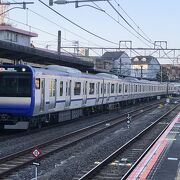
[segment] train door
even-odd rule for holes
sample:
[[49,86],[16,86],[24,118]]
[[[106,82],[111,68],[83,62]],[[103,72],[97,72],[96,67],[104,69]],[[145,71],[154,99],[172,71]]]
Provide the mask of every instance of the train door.
[[54,82],[54,101],[53,108],[56,108],[57,94],[57,79],[55,79]]
[[82,103],[84,106],[87,102],[87,81],[84,81],[83,84],[83,99]]
[[118,96],[118,91],[119,87],[118,89],[118,83],[116,83],[115,90],[115,100],[117,100]]
[[106,85],[104,81],[104,80],[103,78],[103,82],[102,86],[103,84],[102,94],[103,92],[102,96],[103,100],[102,98],[102,103],[103,105],[105,100],[104,97],[105,99],[106,89]]
[[107,87],[107,101],[109,101],[110,97],[110,82],[108,82]]
[[41,80],[41,96],[40,109],[41,112],[44,111],[45,107],[45,80],[43,77]]
[[57,92],[56,88],[57,84],[57,80],[55,79],[51,79],[53,80],[50,80],[49,98],[50,103],[49,104],[49,109],[52,109],[56,107],[56,90]]
[[96,85],[96,102],[99,102],[100,92],[100,82],[97,82]]
[[65,107],[69,107],[71,103],[71,90],[72,86],[71,88],[72,84],[72,81],[71,80],[67,80],[66,83],[66,90],[65,103]]

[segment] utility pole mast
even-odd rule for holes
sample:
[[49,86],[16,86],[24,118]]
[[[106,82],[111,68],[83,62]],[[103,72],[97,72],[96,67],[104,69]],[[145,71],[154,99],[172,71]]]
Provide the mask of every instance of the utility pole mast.
[[4,20],[7,15],[7,13],[3,13],[8,9],[8,5],[2,5],[1,4],[3,4],[3,0],[0,0],[0,21],[0,25],[3,24],[5,24],[5,20]]
[[57,46],[58,55],[60,55],[61,51],[61,31],[59,29],[58,34],[58,48]]
[[143,66],[141,66],[141,80],[143,77]]
[[[29,4],[34,4],[34,2],[16,2],[12,3],[8,2],[3,2],[3,0],[0,0],[0,24],[5,24],[5,20],[4,20],[10,10],[17,9],[26,9],[26,5]],[[11,9],[7,8],[11,5],[22,5],[22,7],[16,7],[18,6],[14,7],[10,8]]]

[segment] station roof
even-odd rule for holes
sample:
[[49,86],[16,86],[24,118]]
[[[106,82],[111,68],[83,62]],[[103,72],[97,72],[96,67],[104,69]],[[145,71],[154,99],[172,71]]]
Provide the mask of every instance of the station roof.
[[37,37],[38,35],[38,34],[31,32],[23,30],[13,27],[9,25],[0,25],[0,31],[7,31],[14,32],[25,35],[31,37]]
[[58,55],[57,52],[52,52],[41,49],[36,48],[32,47],[28,47],[11,43],[9,42],[4,41],[0,41],[0,58],[4,58],[14,60],[22,60],[25,62],[38,63],[36,64],[49,65],[54,64],[58,65],[67,66],[79,69],[83,71],[90,70],[88,69],[93,69],[94,65],[92,62],[85,61],[80,58],[75,56],[71,54],[62,54]]

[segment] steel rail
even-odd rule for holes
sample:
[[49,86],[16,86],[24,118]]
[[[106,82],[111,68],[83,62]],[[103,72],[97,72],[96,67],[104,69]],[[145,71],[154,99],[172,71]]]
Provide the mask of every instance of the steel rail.
[[[85,174],[80,178],[78,179],[80,180],[84,180],[91,179],[97,175],[103,168],[107,167],[109,163],[110,163],[118,156],[124,152],[128,148],[138,140],[145,134],[150,130],[165,117],[169,114],[175,109],[180,106],[180,104],[178,104],[159,118],[154,122],[146,128],[133,138],[125,144],[115,151],[110,155],[106,158],[100,163]],[[123,177],[122,180],[125,180],[130,174],[143,157],[145,156],[150,149],[155,143],[162,134],[169,126],[171,124],[168,124],[161,133],[151,144],[142,155],[138,159]]]
[[[38,159],[46,158],[49,155],[53,153],[57,152],[74,144],[85,139],[95,135],[95,134],[103,132],[105,130],[113,127],[120,123],[121,123],[127,120],[127,114],[131,113],[132,117],[134,117],[144,113],[154,108],[155,106],[156,108],[158,103],[154,104],[149,107],[149,105],[145,107],[136,109],[136,110],[125,113],[124,114],[114,118],[111,118],[105,121],[97,123],[93,125],[87,127],[62,136],[38,145],[37,146],[33,146],[24,150],[7,156],[0,159],[0,177],[2,177],[6,176],[10,174],[16,170],[21,168],[28,164],[30,164],[35,160],[31,153],[32,153],[33,149],[37,148],[38,147],[41,151],[42,153]],[[107,123],[111,124],[107,126],[106,125]]]

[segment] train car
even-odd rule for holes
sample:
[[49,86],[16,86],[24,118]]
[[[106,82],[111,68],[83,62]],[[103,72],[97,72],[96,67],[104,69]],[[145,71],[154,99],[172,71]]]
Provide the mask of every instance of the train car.
[[173,94],[176,96],[180,96],[180,83],[174,83],[174,90]]
[[[167,94],[167,84],[162,84],[162,83],[133,79],[121,79],[112,74],[100,73],[96,75],[85,74],[78,70],[77,69],[54,65],[41,68],[36,68],[26,65],[0,65],[0,72],[0,126],[5,129],[27,129],[32,127],[36,127],[40,128],[44,123],[54,123],[78,118],[79,117],[88,114],[89,112],[100,111],[104,109],[109,109],[115,106],[119,106],[121,102],[134,101],[145,98],[150,98]],[[174,87],[169,82],[168,87],[168,92],[171,93],[174,91]]]

